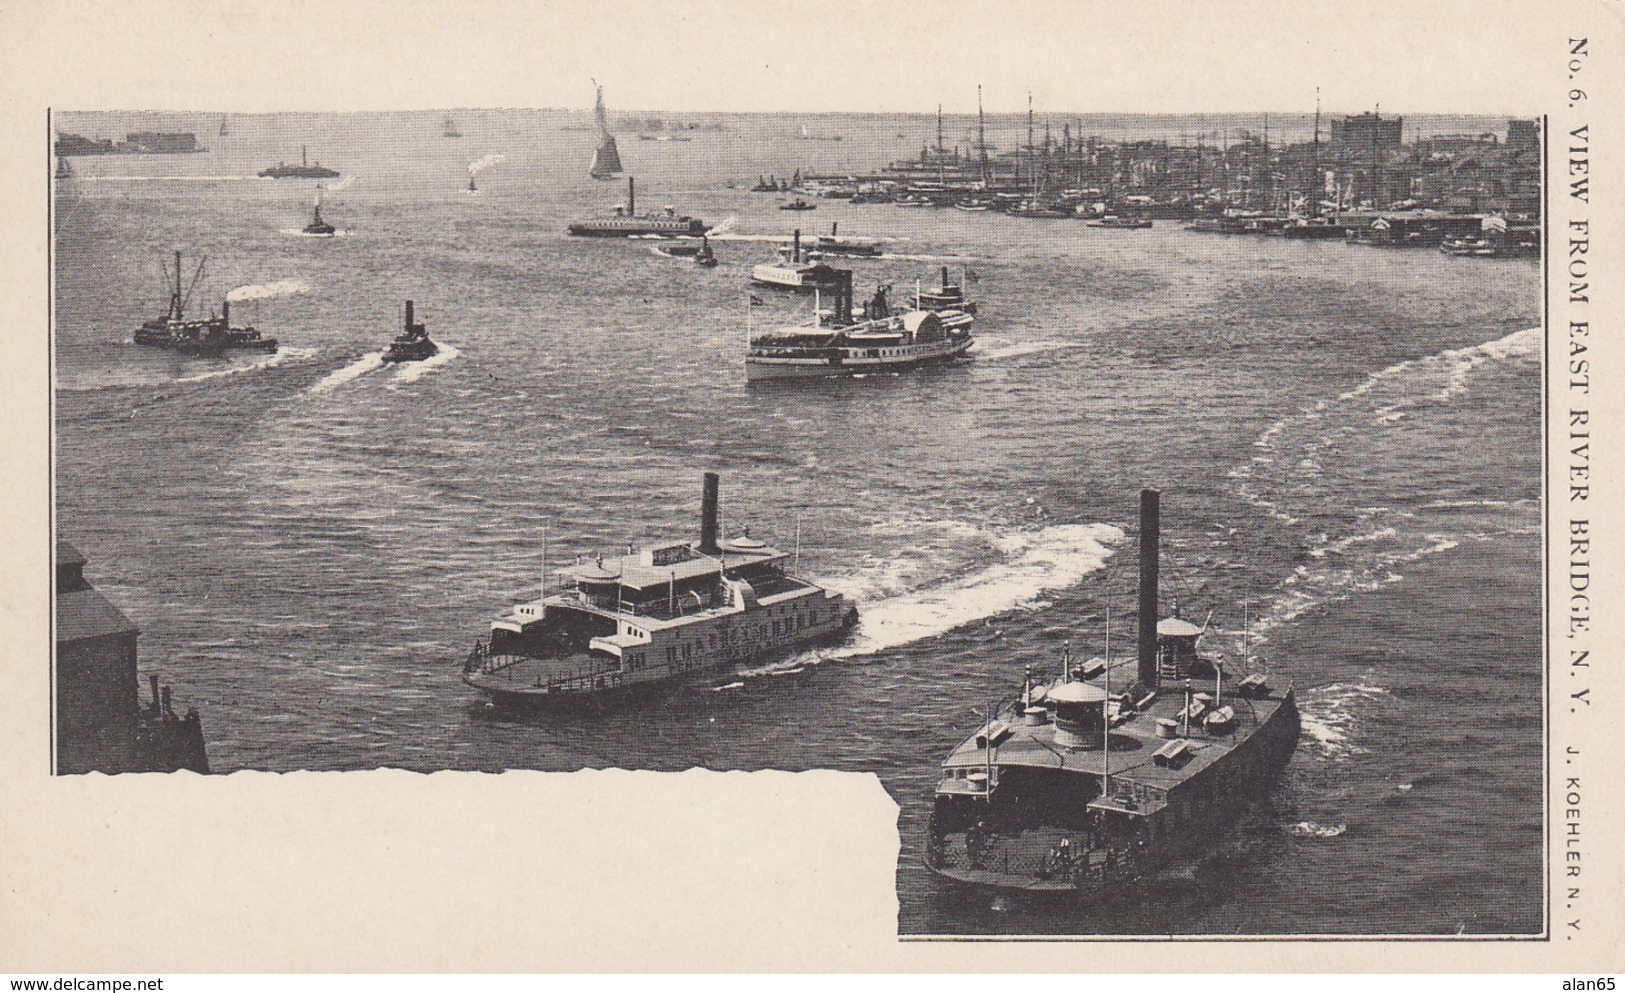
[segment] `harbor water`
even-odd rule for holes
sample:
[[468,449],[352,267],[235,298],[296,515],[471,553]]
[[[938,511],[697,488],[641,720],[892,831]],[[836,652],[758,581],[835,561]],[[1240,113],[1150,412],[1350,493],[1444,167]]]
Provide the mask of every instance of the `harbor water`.
[[[670,204],[719,228],[716,269],[661,256],[645,240],[570,240],[565,224],[624,200],[624,186],[585,176],[595,141],[584,112],[459,114],[460,138],[442,137],[439,114],[242,116],[202,155],[80,157],[56,196],[56,528],[91,560],[86,575],[142,628],[142,661],[203,715],[214,770],[833,769],[876,774],[900,807],[899,926],[904,934],[1526,934],[1541,930],[1540,272],[1534,260],[1453,258],[1426,251],[1200,234],[1160,220],[1152,230],[1101,230],[1082,223],[821,200],[815,213],[778,212],[779,197],[744,192],[759,174],[866,169],[918,150],[928,119],[819,118],[812,131],[846,141],[801,141],[799,118],[717,116],[675,142],[620,140],[642,206]],[[1247,828],[1109,908],[991,898],[944,889],[918,861],[938,763],[1023,676],[1104,648],[1103,611],[1131,605],[1134,513],[1142,485],[1163,491],[1164,607],[1213,624],[1212,646],[1238,652],[1243,623],[1275,680],[1295,682],[1305,725],[1299,750]],[[740,673],[720,672],[626,711],[529,719],[504,716],[458,679],[458,664],[497,613],[540,587],[544,530],[554,563],[696,530],[701,469],[721,473],[724,529],[797,548],[798,572],[854,596],[863,620],[844,645]],[[838,220],[842,234],[885,239],[886,258],[853,261],[859,298],[884,281],[904,295],[947,265],[981,307],[970,361],[906,374],[746,386],[742,359],[748,327],[806,318],[808,301],[745,290],[748,273],[794,225],[826,232]],[[210,260],[189,307],[203,315],[233,288],[232,317],[282,341],[278,354],[202,359],[132,345],[133,330],[165,309],[163,262],[174,249]],[[334,238],[305,238],[316,184],[254,177],[300,148],[344,173],[322,196]],[[420,365],[380,362],[409,297],[441,353]],[[125,118],[69,114],[64,130],[111,134]]]

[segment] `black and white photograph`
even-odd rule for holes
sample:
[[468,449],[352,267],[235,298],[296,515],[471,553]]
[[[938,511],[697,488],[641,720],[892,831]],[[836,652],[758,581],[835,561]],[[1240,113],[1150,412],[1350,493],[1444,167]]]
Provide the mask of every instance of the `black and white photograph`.
[[[1571,702],[1548,590],[1550,511],[1583,499],[1546,483],[1587,484],[1586,440],[1549,452],[1547,400],[1587,374],[1586,342],[1547,308],[1587,294],[1572,266],[1576,170],[1548,171],[1591,134],[1574,130],[1590,52],[1554,9],[1522,3],[793,5],[776,11],[732,3],[550,7],[503,28],[508,4],[404,10],[411,47],[360,5],[285,31],[288,45],[377,47],[368,65],[446,58],[444,91],[385,67],[363,100],[286,70],[232,86],[51,99],[29,140],[32,170],[48,173],[49,399],[49,654],[49,777],[98,784],[240,781],[239,773],[469,773],[492,785],[523,773],[832,771],[874,777],[896,808],[895,935],[904,945],[996,939],[1394,939],[1551,941],[1557,929],[1552,695]],[[231,44],[229,19],[146,68],[189,71],[187,47]],[[468,20],[436,50],[435,25]]]

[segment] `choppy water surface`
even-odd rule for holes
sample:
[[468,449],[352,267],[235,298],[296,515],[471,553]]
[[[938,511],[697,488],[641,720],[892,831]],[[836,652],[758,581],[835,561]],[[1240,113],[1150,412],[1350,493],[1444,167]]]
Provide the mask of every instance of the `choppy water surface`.
[[[203,156],[84,159],[57,204],[58,527],[91,558],[90,576],[143,627],[142,657],[202,711],[216,769],[829,768],[876,773],[902,808],[901,926],[905,933],[1525,933],[1540,929],[1539,383],[1538,271],[1532,263],[1188,233],[1167,222],[1145,231],[826,201],[805,216],[725,185],[798,168],[866,168],[916,148],[924,119],[877,133],[831,118],[848,142],[798,142],[795,120],[724,118],[689,142],[621,142],[645,203],[671,203],[727,227],[713,271],[650,253],[647,243],[567,240],[564,223],[625,195],[583,175],[592,140],[578,116],[467,114],[459,140],[439,137],[439,116],[243,118]],[[1097,909],[959,897],[941,890],[916,861],[937,763],[1028,665],[1053,668],[1062,640],[1097,646],[1107,599],[1127,603],[1137,489],[1163,489],[1167,595],[1236,636],[1247,597],[1274,671],[1298,683],[1305,737],[1261,821],[1187,877],[1157,881],[1127,908]],[[628,713],[525,721],[501,718],[458,681],[454,665],[498,610],[537,587],[544,526],[556,560],[694,528],[701,468],[722,472],[725,526],[790,545],[800,519],[800,570],[859,599],[864,625],[843,648],[701,683]],[[887,238],[892,258],[854,262],[860,293],[882,280],[906,289],[945,263],[979,273],[979,355],[963,366],[902,376],[746,387],[742,366],[748,266],[771,255],[762,237],[835,222],[847,233]],[[133,329],[163,309],[161,257],[174,247],[209,256],[213,274],[193,304],[254,284],[231,312],[284,342],[277,356],[198,361],[133,346]],[[304,143],[343,173],[322,203],[340,238],[303,238],[314,184],[251,178]],[[379,360],[409,296],[443,350],[432,363],[392,368]],[[788,319],[798,303],[773,296],[750,320]],[[466,191],[469,164],[494,155],[476,195]]]

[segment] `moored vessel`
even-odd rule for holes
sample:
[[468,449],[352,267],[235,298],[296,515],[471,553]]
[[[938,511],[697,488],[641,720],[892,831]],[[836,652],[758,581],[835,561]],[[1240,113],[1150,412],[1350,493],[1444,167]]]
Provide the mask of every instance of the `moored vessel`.
[[1096,892],[1136,879],[1183,860],[1199,858],[1278,774],[1296,748],[1301,728],[1293,687],[1276,687],[1248,654],[1244,622],[1241,658],[1234,664],[1200,646],[1206,629],[1174,615],[1158,619],[1159,496],[1153,489],[1141,493],[1140,566],[1137,657],[1130,662],[1113,659],[1108,608],[1105,657],[1077,665],[1064,650],[1057,679],[1036,681],[1029,672],[1019,697],[987,712],[986,721],[944,760],[926,845],[925,863],[934,874],[970,886],[1033,892]]
[[136,344],[165,348],[189,354],[208,355],[234,350],[277,352],[278,340],[263,336],[255,326],[233,327],[230,323],[230,297],[223,300],[220,314],[206,319],[185,319],[185,309],[204,269],[206,259],[200,260],[190,284],[183,294],[182,283],[181,252],[175,253],[174,283],[169,286],[169,304],[165,315],[145,322],[133,335]]
[[704,221],[691,216],[678,214],[673,207],[665,207],[661,213],[642,215],[636,214],[636,197],[635,178],[628,176],[628,203],[624,206],[616,206],[609,217],[580,220],[569,224],[567,230],[570,235],[589,237],[682,236],[694,237],[704,234],[708,228]]
[[479,643],[463,663],[463,680],[503,706],[572,706],[660,688],[689,675],[722,667],[755,664],[839,639],[855,620],[856,612],[843,596],[785,572],[792,555],[744,534],[724,541],[718,528],[718,476],[705,474],[699,541],[666,541],[613,557],[597,556],[564,568],[561,579],[549,589],[544,558],[543,594],[491,622],[490,644]]
[[746,355],[746,380],[813,378],[890,371],[953,361],[963,356],[975,342],[969,330],[974,316],[959,309],[891,308],[886,287],[881,287],[864,307],[862,319],[853,316],[852,271],[834,270],[838,277],[834,312],[827,317],[817,316],[813,325],[781,328],[751,336]]

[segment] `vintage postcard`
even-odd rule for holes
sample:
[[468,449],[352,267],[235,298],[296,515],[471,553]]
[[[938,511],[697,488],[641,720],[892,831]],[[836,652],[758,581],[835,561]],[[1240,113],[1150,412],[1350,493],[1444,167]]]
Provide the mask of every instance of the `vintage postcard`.
[[11,442],[6,787],[18,801],[0,819],[0,970],[103,972],[1003,969],[1304,970],[1595,971],[1619,955],[1617,677],[1610,665],[1609,383],[1618,263],[1619,7],[1605,2],[812,4],[723,3],[24,6],[0,15],[35,51],[13,69],[6,137]]

